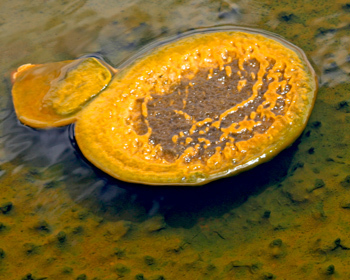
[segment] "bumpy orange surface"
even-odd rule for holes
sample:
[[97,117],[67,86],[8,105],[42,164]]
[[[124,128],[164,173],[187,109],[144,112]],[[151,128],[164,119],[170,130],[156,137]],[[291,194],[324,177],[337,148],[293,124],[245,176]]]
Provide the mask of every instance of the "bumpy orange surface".
[[66,125],[76,120],[76,116],[87,101],[97,94],[108,84],[111,79],[111,72],[100,61],[91,57],[59,62],[35,65],[28,64],[20,67],[14,75],[14,83],[12,91],[13,100],[16,113],[20,121],[27,125],[38,128],[43,128]]
[[118,73],[104,92],[84,109],[76,124],[75,132],[77,142],[83,154],[95,165],[112,176],[122,180],[147,184],[200,185],[221,177],[232,175],[252,167],[271,158],[294,141],[304,129],[314,103],[317,86],[315,75],[301,50],[279,39],[247,31],[226,31],[192,35],[158,48]]

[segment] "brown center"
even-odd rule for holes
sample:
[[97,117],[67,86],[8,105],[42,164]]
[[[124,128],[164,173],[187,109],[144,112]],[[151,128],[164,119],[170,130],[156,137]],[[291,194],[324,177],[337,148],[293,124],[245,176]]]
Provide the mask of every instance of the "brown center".
[[[196,158],[205,161],[214,154],[219,147],[222,151],[227,144],[232,145],[236,142],[248,140],[256,134],[262,134],[273,124],[275,115],[284,115],[286,109],[285,94],[289,92],[291,88],[282,70],[279,82],[286,80],[288,84],[283,88],[276,89],[278,96],[274,107],[269,110],[273,113],[270,117],[262,116],[258,113],[254,114],[259,106],[270,107],[264,96],[270,84],[275,79],[267,77],[276,62],[272,59],[268,59],[269,63],[262,80],[262,84],[258,88],[256,98],[247,102],[253,93],[253,88],[257,81],[260,64],[255,58],[243,63],[243,70],[239,69],[238,59],[224,65],[224,70],[203,68],[197,72],[193,79],[182,79],[180,83],[173,86],[170,92],[165,94],[151,93],[152,98],[147,101],[143,98],[136,100],[131,116],[133,127],[137,134],[142,135],[147,134],[148,126],[153,130],[148,141],[154,145],[160,145],[162,149],[162,156],[169,162],[173,162],[190,146],[197,147]],[[252,120],[258,123],[252,129],[240,128],[240,122]],[[223,137],[223,130],[235,123],[236,131]],[[237,109],[220,118],[222,114],[237,105]],[[142,113],[142,105],[146,101],[147,117]],[[193,123],[197,124],[193,130]],[[219,126],[213,124],[219,122]]]

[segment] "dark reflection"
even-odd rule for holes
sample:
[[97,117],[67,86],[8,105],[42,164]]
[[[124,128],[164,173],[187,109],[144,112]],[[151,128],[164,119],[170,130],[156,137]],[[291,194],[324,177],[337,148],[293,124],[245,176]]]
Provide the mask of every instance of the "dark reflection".
[[11,106],[9,107],[10,113],[2,120],[4,144],[7,156],[1,162],[15,161],[30,167],[28,176],[28,180],[40,182],[47,188],[64,188],[69,194],[74,202],[80,204],[96,215],[108,220],[124,220],[136,222],[141,222],[157,214],[163,215],[166,223],[172,227],[192,228],[200,218],[219,217],[246,201],[249,196],[259,194],[271,185],[276,184],[284,179],[290,166],[293,156],[297,149],[298,141],[291,147],[284,151],[271,161],[254,168],[237,176],[218,180],[201,187],[171,187],[167,186],[153,187],[123,182],[112,178],[88,163],[82,155],[75,143],[73,135],[74,125],[65,127],[46,130],[36,130],[25,126],[19,123]]
[[[167,224],[172,227],[179,227],[190,228],[195,225],[199,218],[219,217],[245,202],[250,195],[256,195],[265,190],[268,186],[277,184],[282,181],[287,175],[291,162],[299,144],[299,139],[289,148],[283,151],[271,161],[254,168],[237,176],[221,179],[200,187],[148,186],[123,182],[115,179],[104,173],[88,163],[80,151],[74,140],[73,134],[74,128],[70,127],[70,137],[72,144],[75,148],[77,157],[86,170],[93,170],[101,185],[99,188],[96,201],[100,208],[98,212],[103,213],[104,217],[111,219],[121,218],[133,221],[142,221],[156,214],[163,215]],[[71,193],[75,198],[77,194],[81,195],[81,191],[77,191],[75,195],[71,188]]]
[[9,162],[14,160],[18,160],[22,163],[28,164],[31,166],[41,168],[47,168],[55,164],[65,161],[69,156],[70,151],[67,129],[65,128],[58,128],[54,130],[37,130],[23,125],[19,123],[12,107],[6,111],[9,112],[6,117],[1,120],[2,130],[3,134],[0,136],[4,145],[5,154],[1,161],[3,163]]

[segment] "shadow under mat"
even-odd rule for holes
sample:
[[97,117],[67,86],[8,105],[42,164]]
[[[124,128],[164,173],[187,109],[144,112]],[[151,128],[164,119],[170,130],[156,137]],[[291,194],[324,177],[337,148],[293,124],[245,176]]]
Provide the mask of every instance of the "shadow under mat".
[[300,138],[289,148],[283,151],[273,159],[239,175],[214,181],[206,185],[198,187],[179,187],[167,186],[155,187],[123,182],[110,177],[87,162],[77,147],[72,135],[73,125],[66,127],[44,130],[37,130],[29,128],[19,123],[14,113],[12,104],[10,104],[10,113],[1,121],[3,126],[3,135],[6,139],[4,144],[7,152],[7,161],[13,161],[27,165],[32,171],[33,179],[37,178],[40,171],[44,174],[54,171],[51,177],[44,175],[52,181],[44,183],[50,186],[63,187],[67,191],[74,202],[78,203],[91,212],[108,220],[123,220],[137,222],[142,222],[157,214],[164,216],[165,222],[172,227],[192,228],[200,218],[219,217],[242,204],[252,195],[257,195],[262,192],[268,187],[279,183],[286,177],[294,155],[300,142]]

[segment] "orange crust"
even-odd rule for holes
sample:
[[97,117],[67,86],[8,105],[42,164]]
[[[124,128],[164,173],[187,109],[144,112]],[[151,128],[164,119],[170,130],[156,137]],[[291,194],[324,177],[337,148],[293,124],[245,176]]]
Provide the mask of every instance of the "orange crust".
[[81,59],[35,65],[30,64],[26,64],[19,67],[16,72],[12,74],[13,85],[12,94],[15,109],[18,119],[23,123],[32,127],[39,128],[47,128],[67,125],[75,121],[77,116],[85,103],[100,92],[109,82],[112,76],[109,68],[106,68],[102,62],[94,58],[81,58]]
[[[293,142],[301,133],[305,127],[315,101],[317,86],[315,74],[305,56],[298,48],[279,39],[245,31],[227,31],[192,35],[160,47],[132,64],[115,76],[108,88],[82,112],[76,124],[75,131],[76,140],[84,156],[97,167],[116,178],[130,182],[154,185],[201,185],[222,177],[233,175],[270,159]],[[224,148],[216,148],[215,153],[203,158],[198,157],[199,146],[206,147],[214,144],[209,141],[206,132],[202,132],[203,136],[192,146],[175,142],[184,135],[184,131],[174,132],[171,140],[179,145],[185,145],[184,151],[171,161],[167,160],[164,155],[164,147],[160,144],[153,144],[150,140],[152,129],[148,121],[148,105],[154,98],[154,93],[165,96],[184,79],[191,80],[202,70],[208,71],[208,80],[212,78],[213,69],[218,69],[230,76],[232,70],[226,64],[234,59],[238,60],[239,71],[245,71],[243,64],[252,59],[259,62],[260,68],[256,75],[251,74],[255,80],[250,97],[222,113],[217,121],[211,120],[197,120],[181,111],[175,113],[183,116],[193,125],[185,142],[192,142],[191,134],[205,122],[209,123],[211,128],[221,131],[220,141],[226,140]],[[240,121],[234,122],[229,126],[223,127],[222,122],[227,116],[248,105],[256,98],[264,80],[272,81],[264,94],[264,102],[259,105],[255,113],[251,113]],[[261,121],[255,120],[256,115],[262,120],[267,119],[274,123],[264,132],[256,133],[247,141],[235,141],[234,135],[253,130],[260,125]],[[281,95],[275,92],[285,89],[288,83],[289,87],[283,96],[286,109],[284,114],[275,115],[273,109]],[[134,119],[143,119],[148,126],[144,133],[136,132]],[[246,83],[243,78],[231,94],[238,94]],[[141,97],[143,101],[139,111],[135,109],[135,104]],[[269,61],[275,61],[272,68],[268,70]],[[203,146],[200,141],[209,143]]]

